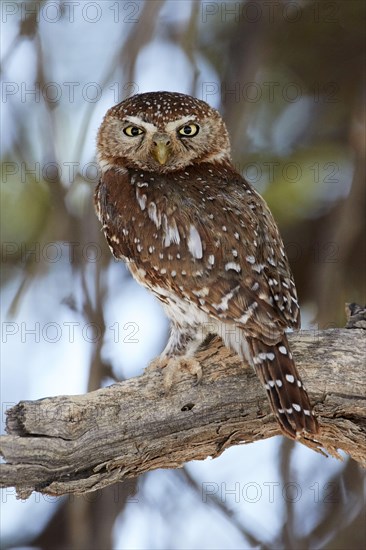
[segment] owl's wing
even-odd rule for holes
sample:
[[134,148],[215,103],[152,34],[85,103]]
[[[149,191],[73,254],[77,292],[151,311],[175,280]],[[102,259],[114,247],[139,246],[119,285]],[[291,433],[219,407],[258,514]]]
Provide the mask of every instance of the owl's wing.
[[[247,333],[255,335],[262,334],[264,341],[270,343],[278,338],[278,334],[288,327],[298,327],[300,323],[299,308],[295,286],[287,258],[284,253],[283,245],[274,222],[269,226],[266,222],[271,221],[271,214],[256,221],[257,247],[245,242],[247,232],[238,230],[239,239],[232,240],[229,235],[221,235],[222,247],[218,249],[214,255],[214,270],[205,272],[204,282],[210,292],[205,296],[205,290],[198,304],[202,309],[207,309],[209,314],[223,321],[232,322],[244,328]],[[209,227],[203,225],[198,229],[204,243],[210,241]],[[201,282],[195,279],[195,283],[201,287]],[[226,228],[232,225],[228,222]]]
[[125,260],[134,276],[164,301],[166,292],[190,303],[194,303],[212,318],[241,326],[248,334],[261,335],[269,344],[276,340],[286,327],[298,327],[300,320],[295,286],[280,234],[270,212],[263,199],[235,172],[209,170],[199,172],[196,166],[178,175],[164,176],[133,174],[110,171],[102,179],[96,191],[97,211],[110,248],[115,256]]
[[[283,243],[272,215],[263,199],[243,180],[236,179],[232,184],[221,186],[211,202],[212,207],[207,207],[209,196],[206,197],[204,210],[195,212],[192,206],[179,212],[180,219],[184,218],[184,223],[179,224],[179,230],[187,244],[190,257],[186,263],[191,275],[188,286],[178,275],[169,281],[174,291],[183,293],[201,309],[213,317],[225,322],[234,323],[245,329],[248,334],[262,335],[264,341],[271,343],[277,340],[280,333],[287,327],[297,328],[300,324],[300,316],[295,285]],[[176,222],[178,213],[172,216]],[[213,214],[207,214],[208,208]]]

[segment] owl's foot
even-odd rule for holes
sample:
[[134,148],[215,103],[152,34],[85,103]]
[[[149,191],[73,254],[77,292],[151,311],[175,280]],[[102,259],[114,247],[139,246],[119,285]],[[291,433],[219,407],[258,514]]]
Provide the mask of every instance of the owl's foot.
[[202,378],[202,369],[200,364],[197,359],[183,356],[179,357],[169,357],[166,356],[162,357],[158,357],[151,362],[147,368],[147,370],[154,370],[163,369],[164,385],[166,392],[168,392],[176,381],[180,376],[183,369],[187,370],[192,376],[196,376],[196,380],[195,384],[199,384]]

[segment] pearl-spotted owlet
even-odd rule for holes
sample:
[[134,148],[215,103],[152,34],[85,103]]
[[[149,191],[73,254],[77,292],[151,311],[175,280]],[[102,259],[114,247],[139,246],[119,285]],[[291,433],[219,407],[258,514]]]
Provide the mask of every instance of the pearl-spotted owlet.
[[98,132],[98,160],[102,174],[95,196],[96,209],[109,245],[115,257],[125,261],[134,278],[153,293],[162,303],[171,324],[170,338],[162,355],[154,362],[163,367],[170,363],[194,365],[194,354],[210,332],[221,337],[225,345],[253,367],[265,389],[272,409],[284,434],[294,439],[304,431],[313,434],[319,430],[310,406],[309,399],[294,363],[285,332],[288,327],[299,328],[300,316],[295,285],[278,228],[264,200],[232,165],[228,132],[220,114],[203,101],[179,93],[151,92],[133,96],[113,107],[107,113]]

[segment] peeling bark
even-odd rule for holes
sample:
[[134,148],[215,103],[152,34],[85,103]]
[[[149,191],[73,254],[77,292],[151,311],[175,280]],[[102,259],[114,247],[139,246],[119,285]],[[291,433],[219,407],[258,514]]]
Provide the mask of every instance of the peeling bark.
[[[203,368],[203,379],[197,386],[189,372],[183,372],[166,395],[164,388],[162,372],[148,370],[141,376],[84,395],[51,397],[35,401],[23,401],[7,411],[7,435],[0,437],[0,452],[7,462],[0,465],[0,487],[15,486],[20,497],[25,498],[35,491],[51,495],[59,495],[92,491],[157,468],[179,468],[189,461],[219,456],[225,449],[233,445],[253,442],[280,434],[277,423],[270,410],[265,393],[254,373],[216,339],[197,356]],[[316,441],[302,438],[301,442],[320,452],[338,456],[338,450],[344,451],[356,461],[365,464],[366,432],[365,404],[366,384],[364,370],[366,334],[362,329],[333,329],[320,332],[302,331],[288,335],[297,366],[306,386],[322,429]]]

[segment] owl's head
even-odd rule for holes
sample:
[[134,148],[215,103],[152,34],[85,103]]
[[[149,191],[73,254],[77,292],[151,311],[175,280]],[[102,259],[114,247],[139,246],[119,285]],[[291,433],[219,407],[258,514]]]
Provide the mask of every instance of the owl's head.
[[165,92],[151,92],[136,95],[112,107],[106,114],[98,133],[98,160],[103,171],[112,167],[131,168],[164,173],[181,169],[193,164],[207,162],[230,163],[230,144],[227,129],[219,113],[205,102],[184,94]]

